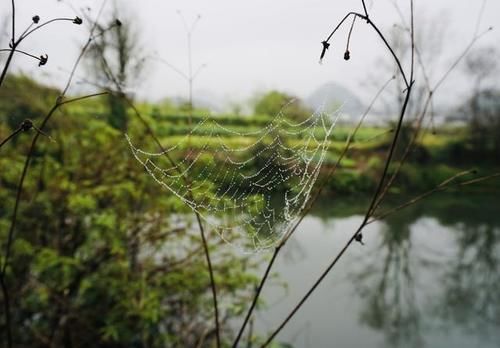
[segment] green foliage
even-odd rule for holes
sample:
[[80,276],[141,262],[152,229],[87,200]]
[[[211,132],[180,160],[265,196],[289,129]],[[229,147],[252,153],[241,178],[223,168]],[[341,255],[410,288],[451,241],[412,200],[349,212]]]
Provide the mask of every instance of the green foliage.
[[0,123],[6,123],[12,130],[17,129],[23,120],[30,119],[35,120],[42,117],[47,113],[49,109],[54,103],[59,94],[58,90],[37,83],[27,76],[23,75],[8,75],[5,80],[0,92]]
[[298,121],[304,120],[311,116],[312,111],[303,105],[301,101],[287,94],[277,91],[271,91],[257,99],[254,108],[255,115],[265,115],[273,117],[277,116],[281,111],[289,118]]
[[[65,114],[54,117],[50,133],[55,142],[41,141],[29,171],[21,204],[10,265],[6,275],[11,301],[14,335],[18,346],[45,347],[51,342],[51,346],[94,347],[140,346],[144,347],[195,346],[197,339],[213,327],[213,311],[208,275],[198,230],[190,215],[178,215],[178,200],[158,189],[157,185],[135,161],[122,134],[100,118],[73,116],[70,108],[65,108]],[[249,272],[253,267],[246,258],[236,254],[213,233],[210,239],[219,296],[230,297],[235,306],[244,307],[256,280]],[[30,139],[21,136],[16,146],[2,147],[0,179],[0,246],[4,248],[19,176]],[[231,318],[242,313],[222,309],[222,317]],[[132,129],[140,134],[145,131],[132,121]],[[171,219],[175,210],[177,220]],[[2,315],[0,325],[4,325]]]
[[[113,123],[109,100],[105,97],[66,106],[52,118],[47,129],[54,141],[40,140],[28,173],[21,202],[10,264],[6,275],[11,301],[14,335],[19,346],[43,347],[47,346],[100,347],[139,346],[145,347],[196,346],[196,339],[212,329],[213,319],[209,280],[198,231],[189,208],[173,195],[161,190],[134,159],[123,136],[124,123]],[[418,145],[420,156],[412,154],[398,177],[392,192],[428,190],[462,170],[454,165],[464,166],[471,151],[466,131],[447,130],[437,134],[426,134]],[[389,138],[385,129],[365,127],[360,130],[353,141],[352,148],[334,176],[328,180],[325,193],[335,192],[346,195],[373,192],[384,163],[383,150],[387,148]],[[236,134],[262,129],[273,119],[273,110],[288,97],[276,91],[263,105],[266,115],[242,116],[224,115],[216,116],[219,123],[235,131],[232,136],[201,125],[190,138],[189,145],[179,146],[173,160],[182,160],[190,152],[209,146],[192,170],[205,181],[200,168],[209,165],[214,170],[221,164],[212,150],[221,145],[216,136],[226,136],[221,140],[231,149],[255,143],[256,138]],[[226,245],[212,232],[211,247],[219,298],[231,298],[231,303],[223,306],[222,314],[227,320],[243,315],[257,279],[251,274],[255,265]],[[0,94],[0,135],[3,139],[27,116],[35,118],[45,115],[58,93],[23,76],[10,76]],[[30,133],[23,133],[0,150],[0,247],[5,248],[19,178],[30,143]],[[138,106],[165,146],[177,145],[191,130],[186,115],[164,103],[157,106],[143,104]],[[325,175],[336,162],[352,129],[348,127],[337,127],[334,132],[319,180],[327,179]],[[129,133],[139,148],[157,151],[142,125],[123,104]],[[229,204],[215,195],[218,188],[239,184],[221,181],[208,181],[193,194],[198,199]],[[272,157],[272,151],[256,147],[253,151],[260,154],[252,162],[253,168],[260,168]],[[283,133],[271,134],[292,147],[304,145],[304,139]],[[263,210],[262,202],[250,199],[251,209]],[[191,124],[198,124],[206,117],[195,113]],[[409,126],[404,129],[404,141],[409,142],[411,130]],[[324,131],[319,128],[313,130],[317,138],[324,137]],[[277,161],[274,169],[288,170]]]

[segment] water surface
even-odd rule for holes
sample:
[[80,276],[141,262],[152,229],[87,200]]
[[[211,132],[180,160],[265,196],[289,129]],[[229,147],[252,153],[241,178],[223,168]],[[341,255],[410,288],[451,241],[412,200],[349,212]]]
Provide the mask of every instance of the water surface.
[[[365,246],[354,244],[314,294],[276,339],[296,347],[500,347],[500,198],[493,195],[458,195],[450,194],[436,196],[397,213],[384,221],[375,223],[367,227],[364,233]],[[307,217],[276,263],[274,270],[279,276],[274,278],[263,291],[262,298],[268,303],[266,308],[260,307],[255,318],[255,331],[263,337],[277,326],[343,246],[362,221],[362,212],[366,204],[361,198],[339,202],[322,202],[312,214]]]

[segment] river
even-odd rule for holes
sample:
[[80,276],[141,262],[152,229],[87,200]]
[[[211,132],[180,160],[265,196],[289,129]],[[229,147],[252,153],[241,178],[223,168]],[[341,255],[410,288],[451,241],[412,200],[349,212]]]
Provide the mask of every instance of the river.
[[[276,341],[295,348],[347,347],[500,347],[500,197],[492,194],[440,194],[400,211],[384,221],[370,224],[364,232],[364,246],[356,242],[352,246],[308,301],[277,337]],[[254,319],[254,332],[264,338],[277,326],[347,241],[362,220],[362,212],[366,204],[362,199],[354,198],[338,201],[324,201],[306,218],[296,233],[283,250],[274,268],[275,275],[261,293],[266,305],[260,305]]]

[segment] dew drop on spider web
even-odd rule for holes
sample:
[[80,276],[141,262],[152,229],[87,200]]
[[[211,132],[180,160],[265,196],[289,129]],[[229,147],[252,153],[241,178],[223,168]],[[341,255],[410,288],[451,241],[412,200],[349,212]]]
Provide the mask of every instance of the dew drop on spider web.
[[255,130],[245,131],[222,124],[215,118],[205,118],[183,137],[165,147],[163,152],[148,152],[137,147],[127,134],[127,139],[133,155],[165,193],[184,203],[190,209],[198,214],[209,228],[216,231],[227,242],[248,251],[257,251],[272,248],[280,239],[298,220],[309,199],[327,154],[330,135],[336,122],[332,115],[317,111],[301,122],[293,121],[286,116],[288,105],[266,125]]

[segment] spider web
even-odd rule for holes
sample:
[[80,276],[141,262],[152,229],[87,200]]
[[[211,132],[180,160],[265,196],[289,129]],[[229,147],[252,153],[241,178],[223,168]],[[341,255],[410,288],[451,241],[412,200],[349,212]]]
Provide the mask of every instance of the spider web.
[[256,251],[273,247],[288,230],[295,224],[309,199],[328,151],[329,138],[338,117],[332,123],[332,115],[317,111],[304,121],[295,122],[286,117],[286,107],[262,129],[245,132],[232,129],[213,118],[205,118],[184,137],[174,145],[158,153],[144,151],[136,147],[128,135],[126,137],[133,154],[155,181],[194,211],[227,242],[245,250]]

